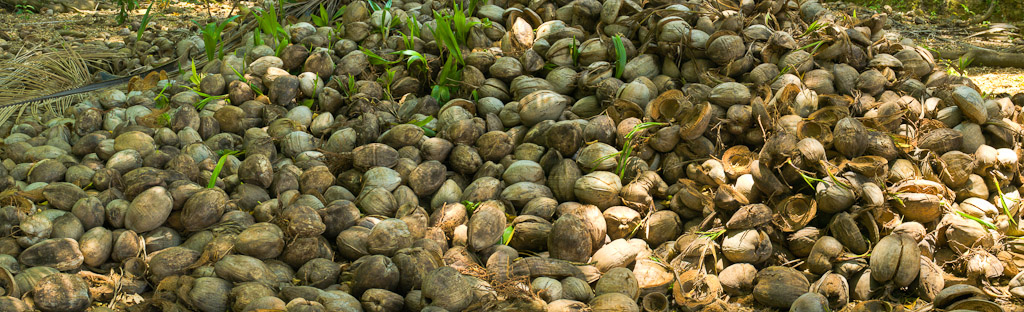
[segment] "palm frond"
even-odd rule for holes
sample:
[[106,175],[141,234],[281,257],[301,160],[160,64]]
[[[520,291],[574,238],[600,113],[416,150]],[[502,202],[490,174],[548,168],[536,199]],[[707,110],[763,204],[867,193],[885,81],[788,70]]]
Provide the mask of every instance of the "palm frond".
[[[118,53],[78,47],[73,48],[63,42],[59,48],[39,46],[20,51],[14,58],[0,62],[0,106],[48,95],[88,84],[91,80],[90,65],[109,60]],[[70,96],[54,98],[0,108],[0,125],[13,116],[21,117],[25,113],[36,115],[41,114],[60,116],[68,106],[80,99],[82,94]]]

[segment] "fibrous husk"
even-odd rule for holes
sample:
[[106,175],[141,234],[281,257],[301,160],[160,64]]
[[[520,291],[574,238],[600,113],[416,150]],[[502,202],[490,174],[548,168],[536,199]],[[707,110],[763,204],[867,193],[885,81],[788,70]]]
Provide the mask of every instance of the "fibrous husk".
[[784,232],[792,232],[797,231],[805,227],[817,214],[817,204],[815,200],[803,194],[799,194],[785,198],[775,205],[774,213],[772,217],[772,221],[774,225]]
[[898,211],[904,215],[906,219],[924,223],[936,220],[941,215],[943,202],[950,203],[955,199],[955,194],[947,187],[937,182],[927,180],[919,179],[917,180],[908,180],[897,184],[890,188],[896,193],[890,202]]
[[715,299],[723,293],[723,287],[717,276],[705,273],[700,270],[687,270],[679,275],[679,280],[674,284],[673,291],[673,296],[677,304],[690,309],[700,310],[709,304],[713,303]]
[[793,268],[777,266],[772,266],[763,269],[757,273],[753,290],[754,298],[760,303],[771,307],[784,308],[790,307],[797,298],[805,293],[809,289],[810,285],[806,277]]
[[920,251],[916,241],[908,235],[902,234],[894,234],[882,238],[873,249],[870,261],[872,279],[879,282],[890,282],[899,287],[906,287],[914,280],[918,278],[921,267],[920,262]]
[[811,285],[810,291],[818,293],[824,296],[827,300],[829,307],[834,310],[838,310],[847,305],[849,301],[849,285],[845,277],[839,274],[833,273],[825,273],[820,279]]

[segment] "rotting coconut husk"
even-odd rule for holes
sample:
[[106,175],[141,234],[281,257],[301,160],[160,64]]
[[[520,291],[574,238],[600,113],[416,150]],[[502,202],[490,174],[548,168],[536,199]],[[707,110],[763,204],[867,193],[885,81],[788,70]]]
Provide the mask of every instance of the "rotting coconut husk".
[[[27,266],[19,280],[44,307],[60,306],[53,289],[81,289],[97,276],[56,273],[91,268],[91,263],[132,273],[130,282],[157,285],[144,306],[173,310],[315,309],[340,310],[347,306],[465,310],[544,310],[563,283],[573,286],[574,307],[637,311],[650,294],[689,310],[727,310],[733,302],[755,307],[824,309],[842,303],[845,284],[859,307],[898,306],[902,295],[921,291],[938,298],[937,287],[915,291],[924,264],[968,258],[965,283],[1000,283],[1010,272],[995,270],[1000,241],[1019,217],[1005,202],[1019,201],[1018,107],[1008,98],[987,99],[961,78],[941,75],[925,52],[885,34],[885,14],[861,19],[825,10],[818,2],[656,3],[608,0],[482,6],[468,21],[486,17],[496,22],[468,25],[467,49],[440,47],[441,26],[409,39],[375,27],[372,17],[425,12],[394,28],[416,28],[420,23],[446,26],[456,7],[434,2],[403,2],[401,8],[378,9],[376,2],[351,1],[346,8],[346,34],[321,33],[302,16],[285,19],[296,42],[273,52],[269,45],[251,46],[250,55],[228,54],[220,64],[249,65],[236,75],[211,61],[195,79],[174,87],[158,109],[155,84],[122,102],[119,96],[77,103],[73,127],[46,125],[34,116],[5,124],[4,173],[26,198],[0,208],[11,237],[3,237],[4,260]],[[425,87],[443,67],[461,66],[461,79],[427,94]],[[75,304],[108,299],[105,292],[92,296],[69,291]],[[434,54],[414,67],[400,61],[414,52]],[[110,259],[96,259],[89,244],[111,248]],[[994,305],[999,296],[948,304]],[[88,228],[110,231],[107,242],[83,233]],[[974,158],[983,170],[966,170]],[[412,52],[393,53],[404,43]]]

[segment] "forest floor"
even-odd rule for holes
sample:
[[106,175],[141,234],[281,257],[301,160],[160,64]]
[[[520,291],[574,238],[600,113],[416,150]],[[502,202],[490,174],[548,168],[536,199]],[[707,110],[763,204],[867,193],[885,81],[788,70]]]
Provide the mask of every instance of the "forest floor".
[[[58,40],[73,41],[101,40],[107,42],[121,41],[124,35],[134,33],[146,11],[146,3],[141,3],[139,8],[132,13],[125,24],[119,26],[116,20],[117,9],[109,3],[103,3],[96,10],[62,13],[13,12],[9,10],[0,9],[0,36],[0,59],[12,58],[21,48],[37,45],[59,45]],[[877,12],[888,13],[893,24],[891,30],[896,31],[933,51],[963,48],[969,45],[1006,52],[1024,53],[1023,21],[1007,23],[991,23],[987,21],[971,25],[959,19],[948,17],[930,16],[914,11],[903,12],[893,11],[889,8],[867,7],[839,2],[833,2],[828,5],[848,14],[860,14],[864,16]],[[188,29],[198,33],[197,23],[203,24],[214,18],[222,18],[238,13],[234,2],[212,2],[208,5],[197,2],[179,2],[165,1],[154,6],[149,27],[160,29]],[[1024,93],[1024,68],[1008,68],[967,66],[962,72],[983,90],[993,95]],[[950,73],[961,74],[955,69],[961,65],[955,60],[937,60],[938,65],[948,68]],[[247,2],[239,2],[244,6],[252,5]]]

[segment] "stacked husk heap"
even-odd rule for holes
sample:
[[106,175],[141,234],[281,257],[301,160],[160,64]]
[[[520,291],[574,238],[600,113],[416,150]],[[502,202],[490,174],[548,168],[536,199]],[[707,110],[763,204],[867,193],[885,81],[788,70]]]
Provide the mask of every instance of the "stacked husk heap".
[[[275,3],[247,11],[227,29],[243,39],[199,67],[138,91],[107,90],[71,105],[62,116],[23,116],[3,123],[0,213],[0,311],[629,311],[712,311],[768,309],[800,311],[1001,310],[1024,297],[1021,195],[1021,101],[987,95],[968,79],[937,66],[933,53],[892,31],[887,15],[829,10],[816,0],[721,0],[387,1],[356,0],[324,16],[271,16]],[[125,39],[133,65],[205,48],[199,36],[152,46],[167,32],[151,29]]]

